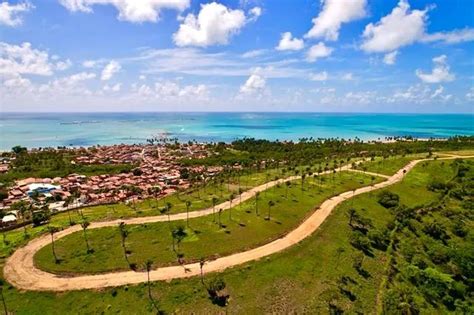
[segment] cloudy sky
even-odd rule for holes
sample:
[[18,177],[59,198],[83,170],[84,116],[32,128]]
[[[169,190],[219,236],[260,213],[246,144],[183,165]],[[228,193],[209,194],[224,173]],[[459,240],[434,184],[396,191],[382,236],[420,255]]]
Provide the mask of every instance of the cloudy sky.
[[219,1],[177,0],[59,0],[25,1],[0,0],[0,111],[302,111],[347,112],[474,112],[474,1],[466,0],[248,0]]

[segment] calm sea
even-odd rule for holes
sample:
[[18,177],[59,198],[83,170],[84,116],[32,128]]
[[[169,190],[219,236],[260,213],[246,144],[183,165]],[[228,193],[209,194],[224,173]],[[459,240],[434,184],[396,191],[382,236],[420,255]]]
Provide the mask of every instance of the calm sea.
[[348,139],[358,137],[367,141],[388,136],[398,136],[409,135],[420,138],[437,137],[447,137],[455,135],[474,135],[474,114],[402,114],[282,113],[46,113],[0,113],[0,149],[6,150],[16,145],[30,147],[59,146],[88,146],[97,144],[142,143],[148,138],[154,135],[163,135],[185,141],[194,139],[198,141],[231,141],[235,139],[246,137],[287,140],[297,140],[303,137],[323,138],[336,137]]

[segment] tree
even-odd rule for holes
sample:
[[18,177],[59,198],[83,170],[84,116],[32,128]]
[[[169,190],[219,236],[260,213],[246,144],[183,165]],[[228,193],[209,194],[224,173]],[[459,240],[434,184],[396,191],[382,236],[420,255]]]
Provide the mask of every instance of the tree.
[[52,251],[54,259],[56,264],[58,264],[60,261],[57,256],[56,253],[55,249],[54,234],[58,232],[59,230],[59,228],[55,226],[48,226],[48,230],[51,236],[52,246]]
[[175,227],[172,231],[173,245],[173,250],[176,251],[175,248],[175,242],[176,240],[177,248],[177,252],[181,251],[180,250],[180,244],[181,242],[187,235],[186,231],[184,227],[180,225],[180,226]]
[[205,263],[205,260],[202,256],[200,259],[199,265],[200,263],[200,274],[201,282],[204,286],[203,270],[203,267]]
[[347,214],[349,218],[349,226],[352,227],[354,226],[352,225],[354,217],[357,216],[357,212],[354,208],[350,208],[349,210],[348,208]]
[[285,198],[288,199],[288,190],[291,185],[291,182],[290,181],[286,181],[285,183],[286,189],[285,194]]
[[207,289],[209,295],[212,302],[217,305],[222,306],[226,306],[228,301],[229,295],[226,291],[226,284],[222,278],[214,278],[210,283]]
[[389,191],[384,191],[378,194],[378,203],[384,207],[387,208],[394,208],[398,206],[399,205],[400,197],[396,194]]
[[258,202],[260,194],[260,192],[256,192],[255,195],[255,209],[257,217],[259,215],[258,208]]
[[304,188],[304,184],[306,176],[306,174],[302,174],[301,177],[301,189],[303,192]]
[[271,218],[271,208],[275,205],[274,201],[270,200],[268,202],[268,215],[266,219],[266,220],[270,220]]
[[218,199],[219,198],[213,197],[212,196],[212,200],[213,214],[213,222],[215,222],[215,207],[217,203]]
[[148,296],[153,306],[158,312],[158,314],[162,313],[160,312],[157,304],[152,295],[151,289],[150,272],[152,268],[153,262],[152,260],[148,259],[145,263],[145,267],[147,274],[147,280]]
[[86,244],[87,252],[88,253],[92,253],[94,249],[90,248],[87,236],[87,232],[86,231],[90,224],[86,219],[83,219],[82,223],[81,221],[81,226],[83,230],[84,239]]
[[186,206],[186,222],[188,228],[189,226],[189,208],[190,208],[192,204],[191,201],[187,200],[185,204]]
[[229,220],[232,220],[232,202],[235,197],[235,194],[233,193],[232,192],[229,196]]
[[124,222],[120,222],[119,227],[120,234],[121,238],[121,243],[123,250],[125,259],[130,266],[130,263],[128,259],[128,253],[126,247],[126,240],[129,234],[129,232],[127,228],[126,229],[126,225]]

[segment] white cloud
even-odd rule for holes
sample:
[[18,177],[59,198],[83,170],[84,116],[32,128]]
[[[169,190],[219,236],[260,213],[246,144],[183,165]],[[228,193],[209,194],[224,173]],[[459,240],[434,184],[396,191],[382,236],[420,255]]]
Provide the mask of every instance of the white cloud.
[[308,50],[307,55],[307,61],[311,62],[315,62],[317,59],[327,57],[331,55],[333,51],[333,48],[329,47],[328,47],[322,42],[317,43],[319,44],[314,45]]
[[143,81],[147,79],[148,78],[144,75],[140,75],[139,77],[140,78],[138,79]]
[[196,101],[209,99],[209,88],[203,84],[182,86],[176,82],[170,81],[159,81],[154,84],[154,86],[151,86],[144,84],[140,86],[133,86],[132,89],[140,96],[144,98],[151,99],[158,99],[165,102],[183,100],[191,100]]
[[266,85],[266,80],[261,74],[261,69],[257,68],[249,77],[246,81],[240,88],[240,93],[248,95],[253,95],[262,93],[265,89]]
[[465,96],[467,100],[472,101],[474,101],[474,87],[471,87],[468,92],[467,92]]
[[395,51],[388,53],[384,55],[383,62],[388,65],[394,65],[396,63],[396,59],[398,55],[398,51]]
[[5,87],[10,88],[26,88],[30,86],[31,86],[31,81],[27,79],[20,76],[20,75],[16,75],[11,78],[4,81],[3,84]]
[[258,57],[263,55],[268,51],[265,49],[256,49],[258,50],[254,50],[248,51],[242,54],[242,58],[253,58]]
[[101,80],[106,81],[111,79],[115,73],[119,72],[121,69],[121,65],[117,62],[113,60],[106,65],[102,71],[101,78]]
[[117,84],[110,86],[107,84],[103,87],[103,90],[107,92],[119,92],[121,89],[121,85],[122,85],[121,83],[117,83]]
[[328,78],[328,73],[325,71],[318,73],[311,73],[310,76],[310,80],[315,81],[326,81]]
[[68,85],[74,85],[79,82],[88,80],[93,79],[97,76],[96,75],[95,73],[83,72],[79,72],[81,73],[74,74],[70,76],[63,78],[62,81]]
[[239,32],[242,27],[246,24],[247,20],[243,11],[238,9],[234,10],[228,8],[224,5],[214,2],[201,5],[201,9],[198,15],[188,14],[179,28],[179,29],[173,36],[174,41],[177,46],[195,46],[204,47],[212,45],[223,45],[228,44],[230,38],[235,34]]
[[450,68],[447,62],[447,55],[442,55],[432,59],[434,66],[431,73],[425,73],[419,69],[416,70],[416,74],[423,82],[428,83],[432,83],[449,82],[455,80],[455,75],[450,72]]
[[354,80],[354,78],[353,73],[347,73],[342,76],[342,80],[349,81]]
[[69,10],[73,12],[79,11],[88,13],[92,12],[92,6],[97,5],[113,5],[119,12],[118,19],[121,20],[137,23],[148,22],[157,22],[160,17],[160,13],[162,9],[169,9],[176,10],[180,12],[188,8],[190,4],[190,0],[59,0],[60,3]]
[[435,98],[441,95],[442,95],[443,91],[444,93],[444,88],[443,86],[439,86],[433,93],[430,97],[433,98]]
[[366,12],[367,0],[352,0],[348,1],[334,0],[321,0],[323,7],[318,16],[312,20],[313,24],[314,24],[310,31],[304,36],[308,38],[323,38],[334,41],[338,39],[340,29],[342,24],[346,23],[365,17],[367,13]]
[[68,59],[64,61],[60,61],[56,63],[55,68],[60,71],[63,71],[69,69],[72,65],[72,63],[70,59]]
[[260,17],[262,13],[262,9],[259,7],[255,7],[250,10],[249,9],[250,18],[251,20],[255,20],[259,18],[257,17]]
[[7,26],[14,27],[21,25],[23,21],[21,15],[23,12],[27,12],[34,8],[32,4],[28,2],[24,2],[15,4],[10,4],[7,2],[2,2],[0,5],[0,25],[2,24]]
[[454,44],[463,42],[474,41],[474,28],[466,28],[459,30],[455,30],[448,32],[439,32],[431,34],[426,34],[419,40],[422,42],[435,42],[439,41],[443,42],[447,44]]
[[375,24],[371,23],[366,26],[363,35],[364,40],[360,48],[367,52],[389,52],[394,51],[401,47],[412,44],[424,36],[428,9],[422,10],[410,10],[410,4],[405,0],[400,0],[398,4],[389,15],[382,17],[380,21]]
[[11,45],[4,42],[0,42],[0,74],[8,75],[29,74],[48,76],[53,74],[54,65],[50,63],[48,52],[37,50],[32,48],[30,43],[25,42],[20,45]]
[[82,63],[83,67],[88,68],[92,68],[96,66],[97,65],[97,61],[91,60],[87,60]]
[[304,48],[304,44],[303,40],[297,38],[293,38],[291,32],[284,32],[286,33],[282,33],[280,41],[276,49],[281,51],[288,50],[294,50],[294,51],[303,49]]

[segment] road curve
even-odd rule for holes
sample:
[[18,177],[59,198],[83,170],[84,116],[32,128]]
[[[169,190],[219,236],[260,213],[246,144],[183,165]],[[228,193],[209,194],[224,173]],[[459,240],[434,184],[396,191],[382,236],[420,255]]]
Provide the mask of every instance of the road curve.
[[[4,276],[7,281],[19,289],[38,291],[62,291],[88,289],[95,289],[147,282],[147,274],[143,272],[127,271],[102,274],[66,277],[43,271],[34,266],[34,256],[36,252],[51,242],[50,235],[44,235],[31,241],[23,247],[18,249],[7,259],[4,269]],[[429,159],[422,159],[412,161],[385,181],[377,184],[342,193],[323,202],[319,208],[299,226],[281,238],[259,247],[206,262],[203,269],[203,273],[216,272],[267,256],[281,251],[301,241],[313,233],[324,221],[330,214],[334,208],[342,202],[354,196],[386,187],[398,182],[418,163]],[[150,272],[150,280],[155,281],[196,276],[200,274],[200,267],[198,262],[181,266],[162,267]],[[89,228],[97,228],[117,225],[122,221],[128,224],[137,224],[164,221],[168,219],[167,216],[156,216],[92,223]],[[257,191],[262,191],[284,181],[299,179],[299,177],[293,176],[288,178],[270,182],[247,191],[242,196],[242,201],[250,199]],[[55,234],[56,239],[60,238],[80,230],[81,226],[73,226]],[[211,214],[213,208],[189,213],[190,218]],[[181,220],[186,218],[186,213],[171,215],[172,220]],[[218,206],[223,209],[230,206],[228,202]],[[448,157],[443,159],[453,159],[459,157]],[[350,169],[347,165],[343,170]],[[474,156],[469,156],[461,158],[470,158]],[[234,204],[238,204],[237,197]]]

